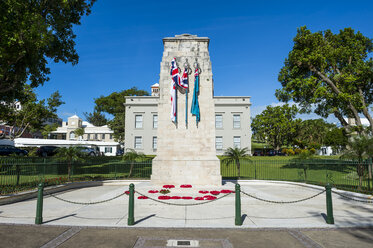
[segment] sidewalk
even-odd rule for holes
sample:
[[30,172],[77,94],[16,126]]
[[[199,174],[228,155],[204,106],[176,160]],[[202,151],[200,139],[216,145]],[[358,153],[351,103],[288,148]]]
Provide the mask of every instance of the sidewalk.
[[[297,203],[289,204],[279,204],[262,201],[241,194],[243,224],[240,228],[323,228],[346,227],[366,227],[373,226],[373,203],[365,203],[349,200],[333,193],[333,204],[335,225],[326,224],[324,217],[326,213],[325,192],[311,199]],[[234,225],[235,207],[235,197],[232,193],[216,201],[176,200],[166,200],[161,203],[149,199],[141,200],[136,198],[140,195],[135,194],[135,227],[197,228],[238,228]],[[65,202],[50,196],[44,196],[43,221],[43,226],[65,226],[120,227],[127,227],[128,201],[128,196],[124,195],[113,200],[93,205],[78,205]],[[325,188],[294,183],[258,181],[240,181],[241,191],[257,197],[273,201],[291,201],[311,197]],[[91,202],[100,201],[112,198],[121,194],[128,189],[129,181],[123,181],[101,186],[77,189],[54,194],[65,200],[80,202]],[[0,206],[0,223],[11,224],[31,224],[35,223],[36,199]],[[171,189],[170,196],[204,196],[198,190],[220,190],[225,189],[234,190],[234,183],[227,182],[220,188],[179,188]],[[159,190],[159,187],[155,187],[146,182],[135,182],[135,190],[156,200],[159,195],[148,193],[149,190]],[[167,203],[194,204],[208,202],[202,205],[188,206],[174,206]],[[355,197],[353,193],[338,191],[349,196]],[[369,196],[363,195],[358,199],[369,200]],[[225,194],[219,194],[218,198]]]

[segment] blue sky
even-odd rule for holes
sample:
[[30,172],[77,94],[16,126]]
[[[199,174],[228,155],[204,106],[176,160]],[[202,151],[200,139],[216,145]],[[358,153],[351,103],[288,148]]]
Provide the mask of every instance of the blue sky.
[[98,0],[92,10],[92,14],[83,18],[81,25],[74,28],[76,35],[76,48],[80,57],[79,63],[74,66],[70,64],[50,64],[51,70],[50,81],[37,89],[38,97],[45,98],[56,90],[60,91],[66,103],[59,108],[58,115],[65,120],[73,113],[83,117],[83,112],[93,112],[94,98],[133,87],[150,91],[151,84],[158,82],[163,49],[162,38],[187,33],[210,38],[210,53],[214,82],[214,91],[216,96],[251,96],[253,115],[261,112],[268,105],[279,103],[274,95],[276,89],[281,87],[277,77],[286,57],[292,47],[292,41],[298,27],[306,25],[312,32],[328,29],[336,32],[346,27],[350,27],[361,32],[368,37],[373,38],[373,1],[261,1],[144,1]]

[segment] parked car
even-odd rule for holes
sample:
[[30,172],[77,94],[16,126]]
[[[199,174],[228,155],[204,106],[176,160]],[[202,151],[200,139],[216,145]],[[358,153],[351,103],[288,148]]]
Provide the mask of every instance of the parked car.
[[55,146],[42,146],[38,148],[37,152],[36,152],[38,156],[45,157],[52,156],[56,154],[59,147]]
[[124,150],[122,149],[118,149],[116,153],[116,156],[122,156],[124,154]]
[[79,147],[80,151],[83,155],[90,156],[97,156],[99,155],[96,150],[96,149],[88,147]]
[[14,154],[20,156],[26,156],[28,153],[28,151],[14,147],[15,146],[0,146],[0,156],[8,156]]

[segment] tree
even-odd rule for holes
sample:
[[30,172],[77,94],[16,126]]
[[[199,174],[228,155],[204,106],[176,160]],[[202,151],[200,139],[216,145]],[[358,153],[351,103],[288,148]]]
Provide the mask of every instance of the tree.
[[243,148],[233,147],[235,148],[228,148],[225,152],[223,156],[227,156],[222,160],[222,163],[228,166],[228,165],[232,164],[236,165],[238,175],[238,179],[240,179],[240,160],[246,160],[251,161],[249,158],[248,149],[247,147]]
[[77,128],[77,130],[76,128],[74,132],[76,136],[78,138],[83,136],[85,132],[84,128]]
[[128,148],[126,153],[123,155],[122,160],[126,162],[130,162],[130,170],[128,176],[129,179],[131,177],[134,165],[135,162],[143,159],[147,157],[142,153],[138,152],[137,152],[133,149]]
[[334,150],[338,153],[339,152],[346,147],[348,140],[348,138],[344,129],[335,127],[336,128],[333,128],[326,133],[324,141],[324,145],[329,146],[331,146],[333,150]]
[[306,148],[310,148],[319,149],[324,143],[325,137],[329,130],[330,130],[337,127],[333,124],[331,124],[326,122],[322,119],[311,119],[307,120],[303,120],[303,121],[299,123],[299,125],[296,138],[295,139],[295,144],[296,144],[303,149]]
[[75,35],[73,31],[73,25],[80,25],[80,21],[82,16],[90,14],[92,6],[96,0],[77,0],[73,1],[61,0],[55,0],[51,1],[43,0],[2,0],[0,3],[0,32],[1,36],[0,43],[0,101],[7,103],[12,103],[16,100],[21,100],[24,96],[24,88],[28,85],[34,88],[49,80],[50,69],[47,67],[49,61],[77,64],[79,58],[75,48]]
[[21,103],[21,109],[16,109],[12,104],[4,105],[7,111],[0,113],[0,119],[4,122],[11,127],[10,130],[10,135],[6,137],[5,134],[0,138],[7,138],[13,139],[19,137],[21,137],[26,130],[38,131],[43,129],[45,125],[45,120],[48,118],[57,118],[56,111],[57,111],[57,107],[65,103],[61,100],[61,96],[58,91],[54,92],[46,101],[45,99],[38,101],[36,95],[30,87],[26,86],[24,93],[25,98]]
[[83,113],[87,121],[95,126],[102,126],[106,125],[108,121],[105,116],[105,115],[100,112],[96,111],[95,111],[92,113],[85,112]]
[[325,118],[332,114],[336,117],[347,131],[352,127],[345,119],[347,117],[356,119],[356,125],[362,127],[360,116],[361,113],[369,120],[371,132],[373,129],[373,120],[368,111],[368,106],[373,103],[373,60],[369,55],[372,51],[373,45],[372,40],[366,37],[350,28],[346,28],[335,35],[329,30],[313,33],[305,27],[298,28],[297,34],[294,39],[294,45],[285,61],[284,66],[281,70],[278,78],[282,85],[281,89],[276,90],[276,97],[280,100],[285,102],[292,100],[299,104],[301,108],[301,112],[310,112],[314,108],[315,113]]
[[369,137],[362,135],[364,136],[358,136],[350,138],[350,139],[347,143],[347,148],[342,155],[341,158],[348,158],[352,159],[357,160],[356,168],[358,176],[359,176],[359,188],[357,189],[361,190],[363,177],[364,175],[364,163],[363,161],[368,158],[373,156],[373,138]]
[[83,160],[80,158],[84,155],[81,153],[81,149],[78,147],[60,147],[62,148],[58,148],[57,151],[56,156],[60,158],[60,160],[66,161],[68,164],[68,179],[70,182],[71,175],[71,171],[73,162]]
[[44,139],[48,138],[48,135],[52,132],[57,130],[58,126],[58,124],[56,123],[52,123],[54,124],[50,124],[46,125],[43,127],[41,132],[43,136],[43,138],[46,138]]
[[252,121],[252,130],[255,136],[261,140],[268,142],[275,150],[279,150],[282,146],[286,144],[290,144],[295,136],[300,119],[295,119],[295,117],[298,112],[296,105],[290,106],[286,103],[285,105],[273,107],[269,106],[260,114],[256,116]]
[[95,111],[100,112],[105,112],[114,116],[112,120],[108,121],[108,126],[114,131],[113,135],[115,140],[120,141],[124,141],[125,119],[125,107],[124,105],[126,96],[148,96],[149,94],[148,92],[143,90],[139,90],[135,87],[119,92],[114,92],[108,96],[102,96],[96,99],[95,100]]

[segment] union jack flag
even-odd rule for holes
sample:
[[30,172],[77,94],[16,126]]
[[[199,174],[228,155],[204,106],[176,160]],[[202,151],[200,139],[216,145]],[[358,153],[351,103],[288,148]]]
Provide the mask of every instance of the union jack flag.
[[174,57],[173,60],[171,62],[171,70],[170,74],[172,78],[172,81],[177,85],[181,85],[180,75],[179,70],[176,63],[176,59]]
[[180,79],[179,70],[176,64],[176,61],[174,57],[173,60],[171,62],[171,70],[170,74],[172,79],[170,92],[171,96],[171,111],[170,115],[172,122],[177,122],[177,118],[176,114],[177,110],[176,99],[176,88],[180,83]]
[[185,68],[183,73],[181,77],[181,81],[180,86],[185,89],[188,89],[188,70],[189,69]]

